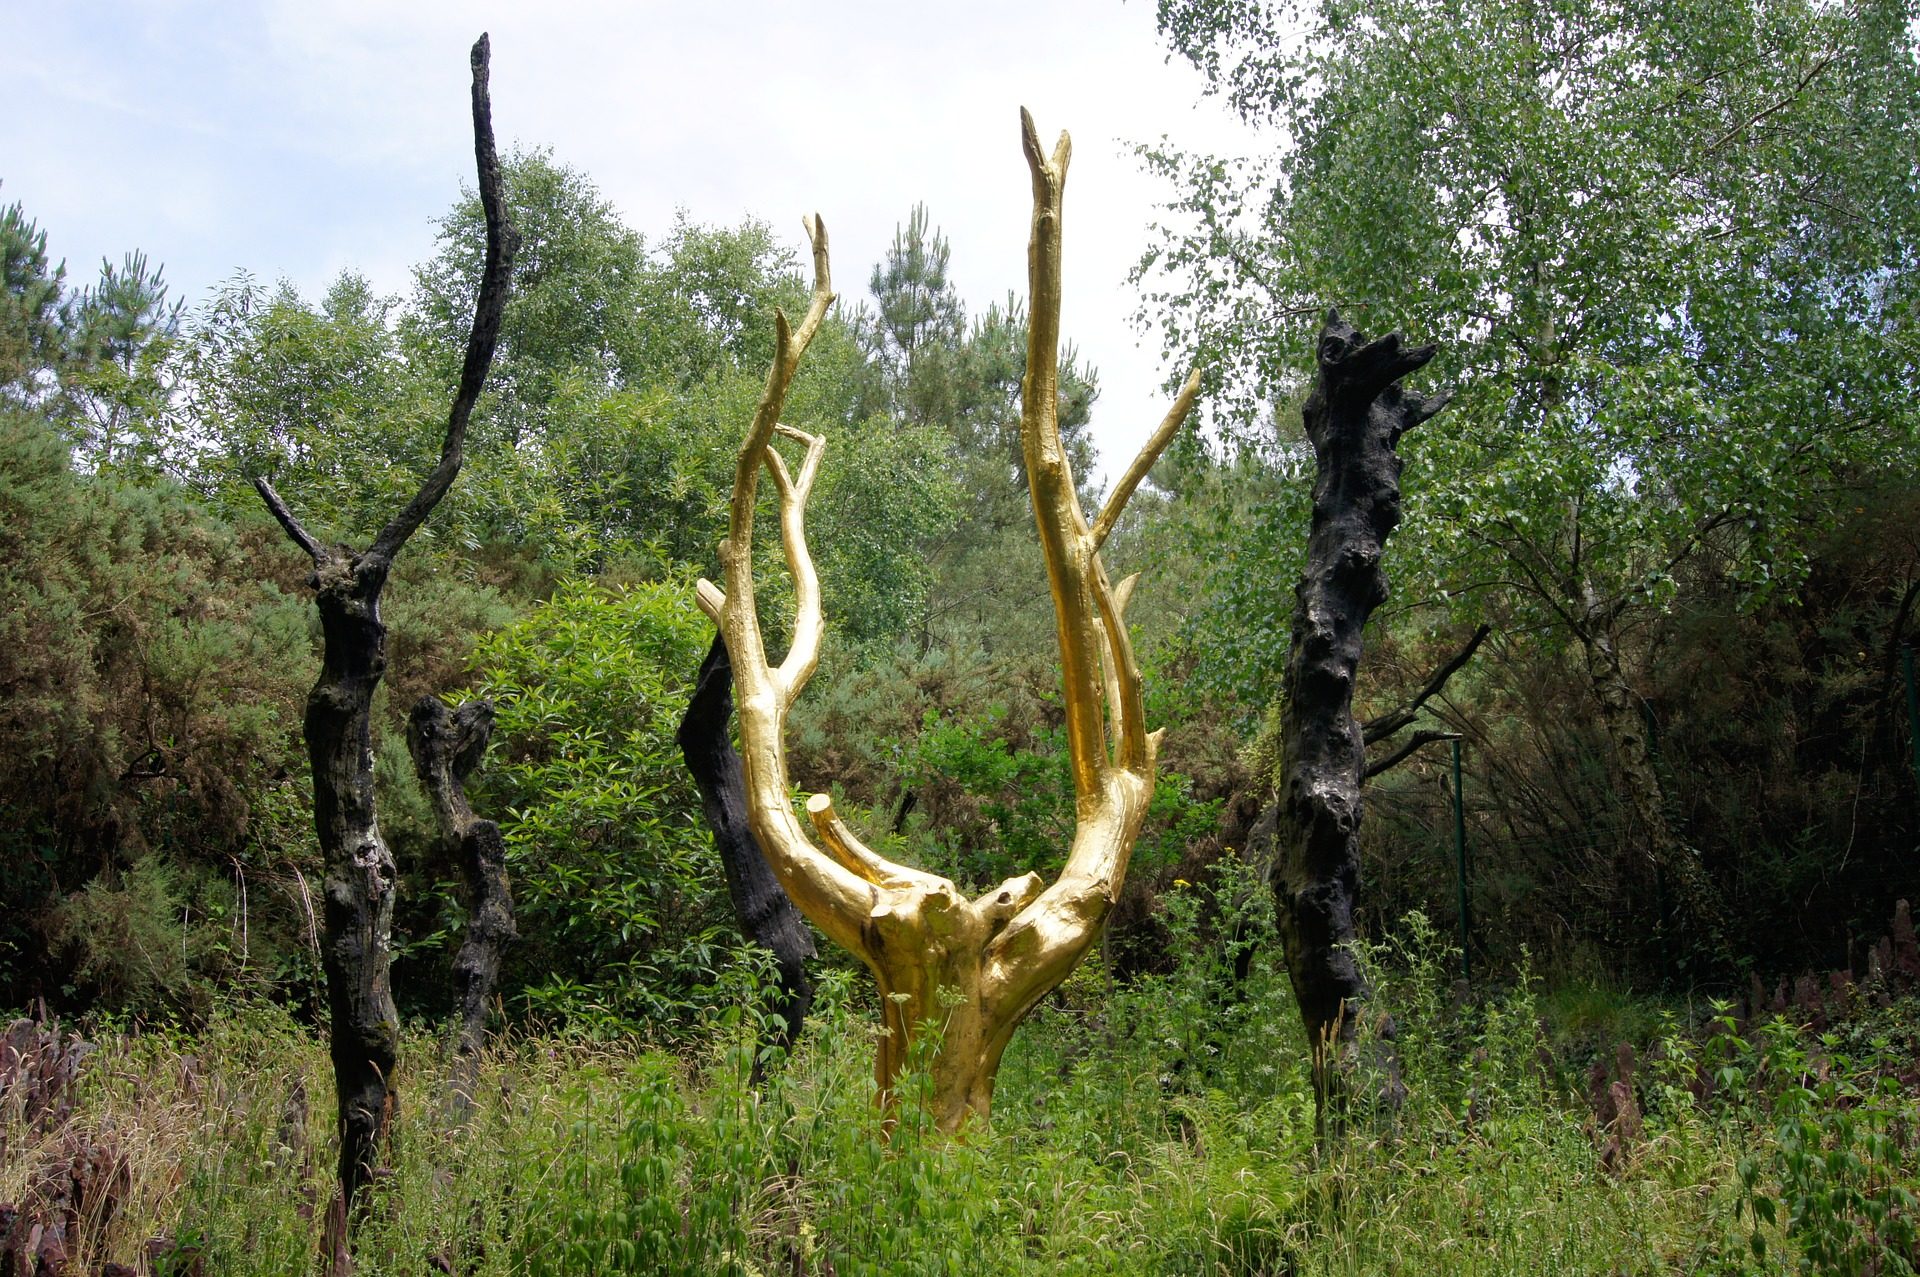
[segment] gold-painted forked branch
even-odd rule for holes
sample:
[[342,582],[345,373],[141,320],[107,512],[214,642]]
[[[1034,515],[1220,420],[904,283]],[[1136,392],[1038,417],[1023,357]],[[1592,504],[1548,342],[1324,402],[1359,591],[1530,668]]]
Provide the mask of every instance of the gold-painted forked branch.
[[[700,581],[698,602],[720,627],[732,656],[750,825],[772,869],[799,909],[837,943],[863,958],[886,997],[876,1079],[886,1095],[914,1036],[930,1023],[941,1033],[932,1062],[934,1120],[946,1131],[988,1114],[997,1064],[1017,1024],[1089,949],[1118,893],[1153,787],[1157,734],[1146,731],[1142,682],[1122,615],[1135,578],[1111,586],[1098,553],[1123,507],[1188,414],[1199,385],[1193,377],[1091,526],[1081,512],[1058,423],[1061,210],[1070,144],[1064,133],[1050,155],[1042,152],[1030,117],[1022,111],[1022,134],[1035,196],[1031,247],[1028,364],[1023,385],[1023,448],[1057,622],[1078,822],[1064,870],[1050,886],[1030,872],[971,900],[951,880],[892,862],[868,848],[836,814],[828,794],[812,794],[805,805],[813,836],[809,837],[791,801],[783,739],[786,714],[817,663],[823,627],[818,577],[805,537],[804,508],[824,451],[824,439],[779,423],[792,375],[831,302],[825,231],[816,217],[807,221],[816,273],[812,304],[797,330],[776,313],[776,351],[768,382],[737,462],[728,536],[719,549],[726,589]],[[758,625],[752,578],[752,532],[757,483],[763,469],[774,485],[795,606],[792,645],[779,667],[771,666]],[[797,471],[773,447],[776,437],[804,447]]]

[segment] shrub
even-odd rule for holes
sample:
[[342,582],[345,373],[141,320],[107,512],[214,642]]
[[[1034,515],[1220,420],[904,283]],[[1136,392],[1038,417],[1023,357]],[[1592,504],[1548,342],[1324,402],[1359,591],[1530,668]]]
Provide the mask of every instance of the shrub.
[[686,581],[619,586],[574,580],[519,622],[483,640],[474,656],[484,692],[498,704],[497,744],[478,805],[502,813],[521,941],[512,952],[520,980],[523,999],[536,1011],[608,1028],[661,1027],[697,1002],[723,960],[730,922],[720,868],[673,736],[710,634]]

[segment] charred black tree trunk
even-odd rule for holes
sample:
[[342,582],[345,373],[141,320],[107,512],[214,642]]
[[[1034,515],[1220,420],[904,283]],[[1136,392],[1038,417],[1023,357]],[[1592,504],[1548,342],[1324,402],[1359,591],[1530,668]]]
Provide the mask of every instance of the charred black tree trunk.
[[[292,541],[311,557],[315,566],[310,582],[323,625],[322,673],[308,697],[304,726],[314,786],[315,822],[325,865],[322,953],[330,1013],[330,1045],[338,1105],[340,1198],[330,1214],[339,1230],[351,1219],[375,1167],[393,1109],[398,1020],[389,985],[390,931],[394,900],[395,863],[376,822],[370,704],[386,667],[386,630],[380,615],[379,600],[396,555],[452,485],[462,463],[465,431],[495,348],[517,237],[507,220],[490,117],[487,36],[472,49],[472,112],[480,191],[487,222],[487,257],[465,359],[438,464],[413,499],[386,525],[364,553],[343,545],[323,545],[306,530],[265,477],[254,480],[258,492]],[[337,1268],[344,1253],[344,1238],[336,1234],[328,1242]]]
[[816,956],[812,933],[771,870],[749,826],[742,760],[731,741],[730,724],[733,708],[733,674],[725,639],[717,633],[699,672],[696,688],[676,734],[686,765],[696,782],[725,872],[730,897],[744,936],[772,952],[776,961],[780,987],[770,1009],[784,1024],[775,1042],[789,1049],[799,1036],[814,993],[805,963]]
[[464,1122],[471,1108],[480,1052],[485,1043],[487,1011],[505,950],[517,936],[506,869],[504,841],[497,822],[477,817],[466,798],[465,783],[486,752],[494,725],[493,702],[473,699],[453,711],[430,695],[417,702],[409,719],[408,742],[416,773],[433,806],[443,835],[462,867],[467,889],[468,922],[452,968],[459,1019],[453,1044],[451,1100],[456,1123]]
[[[1296,592],[1290,652],[1283,682],[1282,763],[1273,835],[1278,845],[1275,890],[1279,929],[1312,1056],[1317,1128],[1323,1135],[1340,1123],[1368,988],[1351,951],[1365,762],[1363,733],[1351,710],[1364,624],[1389,591],[1381,560],[1385,541],[1400,519],[1398,440],[1403,432],[1439,411],[1445,396],[1424,400],[1394,384],[1432,358],[1434,347],[1404,348],[1397,333],[1370,342],[1330,311],[1318,343],[1318,376],[1302,412],[1317,464],[1308,558]],[[1389,1059],[1386,1086],[1400,1090]],[[1380,1039],[1391,1041],[1391,1025],[1381,1025]]]
[[370,724],[370,702],[386,668],[386,631],[377,606],[389,567],[386,562],[329,548],[318,557],[313,582],[325,639],[322,672],[308,698],[304,723],[314,790],[315,821],[325,862],[322,917],[322,953],[330,1013],[330,1052],[336,1080],[340,1150],[338,1173],[344,1202],[351,1206],[375,1168],[382,1138],[393,1113],[398,1019],[389,984],[390,936],[397,869],[376,820]]

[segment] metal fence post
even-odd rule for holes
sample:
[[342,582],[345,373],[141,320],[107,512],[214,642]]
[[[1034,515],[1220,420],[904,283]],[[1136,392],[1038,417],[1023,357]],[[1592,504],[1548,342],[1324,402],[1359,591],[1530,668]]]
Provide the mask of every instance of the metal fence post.
[[1453,804],[1458,896],[1459,927],[1463,982],[1471,983],[1469,951],[1470,933],[1467,857],[1464,818],[1462,778],[1462,741],[1457,738],[1451,742],[1452,752]]

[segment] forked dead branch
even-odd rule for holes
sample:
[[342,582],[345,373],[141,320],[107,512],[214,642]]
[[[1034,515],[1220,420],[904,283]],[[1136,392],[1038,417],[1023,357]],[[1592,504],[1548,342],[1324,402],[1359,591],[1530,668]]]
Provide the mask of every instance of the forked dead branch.
[[[774,872],[799,909],[836,942],[865,961],[879,984],[886,1023],[875,1067],[886,1094],[919,1034],[939,1034],[931,1059],[933,1117],[943,1131],[989,1114],[997,1065],[1017,1025],[1089,950],[1119,892],[1153,789],[1158,734],[1147,730],[1140,674],[1123,617],[1135,577],[1111,584],[1099,552],[1128,499],[1184,420],[1198,391],[1198,374],[1188,379],[1170,412],[1091,524],[1080,507],[1058,425],[1062,200],[1071,148],[1064,132],[1050,155],[1043,151],[1029,114],[1022,112],[1022,135],[1034,199],[1029,258],[1031,320],[1022,401],[1023,450],[1056,619],[1077,824],[1064,869],[1050,886],[1031,871],[970,899],[949,879],[888,861],[870,850],[837,815],[827,794],[813,794],[805,804],[812,832],[803,827],[790,800],[783,732],[786,716],[817,665],[823,629],[819,581],[805,537],[804,512],[827,441],[779,422],[788,388],[833,299],[825,228],[816,216],[807,220],[815,276],[811,302],[797,329],[776,312],[776,350],[767,385],[739,455],[727,537],[719,549],[726,591],[700,581],[699,603],[719,626],[732,655],[750,824]],[[792,644],[777,667],[770,661],[757,618],[752,572],[752,542],[757,484],[763,469],[776,488],[784,549],[796,599]],[[775,448],[776,437],[802,449],[795,467]]]
[[324,543],[303,525],[266,477],[255,479],[256,490],[291,540],[313,560],[312,589],[324,636],[321,673],[307,699],[304,726],[313,783],[316,830],[326,866],[322,927],[329,1014],[329,1038],[338,1105],[340,1191],[329,1220],[329,1271],[349,1271],[345,1236],[375,1174],[395,1105],[400,1022],[388,979],[397,868],[376,816],[371,717],[374,696],[387,668],[387,632],[379,604],[396,557],[453,485],[463,464],[467,426],[493,360],[519,238],[508,217],[491,119],[488,39],[483,34],[471,51],[471,107],[478,186],[486,221],[486,257],[459,381],[451,406],[439,461],[410,501],[390,519],[365,551]]

